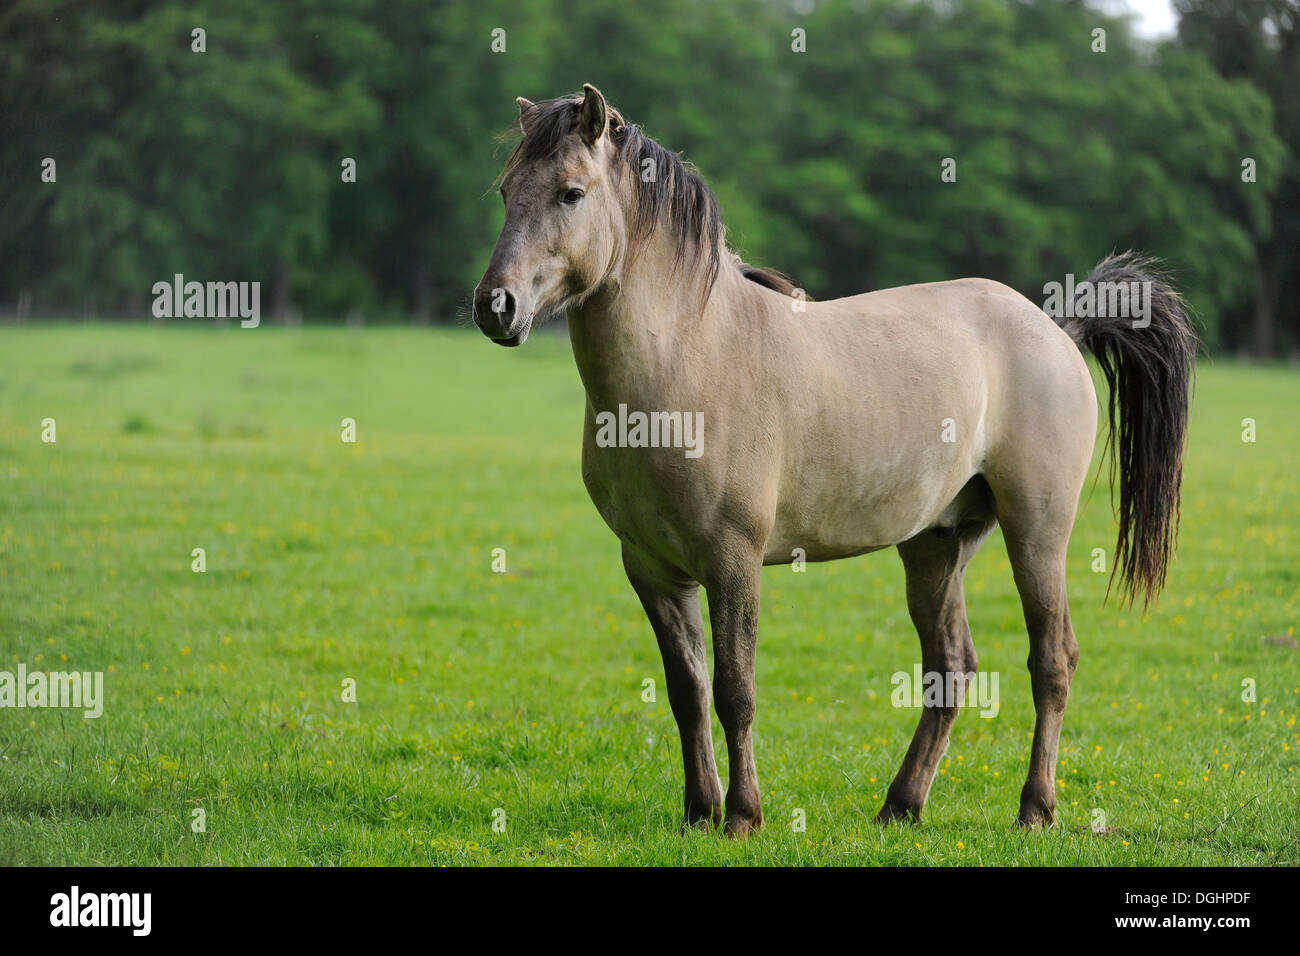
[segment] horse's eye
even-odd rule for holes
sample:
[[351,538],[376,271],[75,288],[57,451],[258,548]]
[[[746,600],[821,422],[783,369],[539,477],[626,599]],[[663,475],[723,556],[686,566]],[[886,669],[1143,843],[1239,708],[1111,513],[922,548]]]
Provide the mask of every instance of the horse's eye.
[[573,188],[566,191],[563,196],[561,201],[565,204],[573,205],[580,201],[585,194],[584,190],[577,188]]

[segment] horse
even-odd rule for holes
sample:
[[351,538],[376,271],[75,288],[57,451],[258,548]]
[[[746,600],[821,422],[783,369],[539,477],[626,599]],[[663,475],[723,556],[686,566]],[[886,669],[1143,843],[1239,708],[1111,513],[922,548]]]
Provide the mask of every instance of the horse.
[[[967,564],[996,526],[1002,529],[1027,627],[1035,727],[1017,821],[1026,828],[1053,824],[1058,740],[1079,650],[1067,603],[1066,550],[1098,432],[1098,398],[1083,350],[1093,353],[1109,391],[1107,448],[1119,488],[1117,545],[1110,579],[1130,607],[1139,593],[1145,606],[1161,591],[1177,538],[1180,487],[1197,338],[1181,297],[1153,260],[1131,252],[1105,258],[1079,288],[1126,284],[1149,294],[1141,320],[1081,307],[1055,319],[1020,293],[993,280],[970,278],[885,289],[830,301],[811,301],[781,273],[749,265],[728,248],[717,202],[695,168],[651,139],[587,83],[582,93],[534,103],[519,97],[514,144],[496,183],[505,207],[504,224],[474,297],[474,322],[497,345],[517,348],[544,319],[563,314],[586,397],[581,474],[595,508],[621,542],[622,564],[657,639],[685,765],[683,824],[743,838],[764,821],[752,741],[761,568],[792,560],[830,561],[896,546],[905,570],[907,604],[926,672],[946,675],[960,692],[928,703],[876,820],[918,822],[966,688],[978,668],[962,590]],[[727,743],[729,782],[724,801],[712,745],[709,680],[699,587],[708,595],[714,658],[712,697]],[[681,421],[698,423],[695,454],[683,444]]]

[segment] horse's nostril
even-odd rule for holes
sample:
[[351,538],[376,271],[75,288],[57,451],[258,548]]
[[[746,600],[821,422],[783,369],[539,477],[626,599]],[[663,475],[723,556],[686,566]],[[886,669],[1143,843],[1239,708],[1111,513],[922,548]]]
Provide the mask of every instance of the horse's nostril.
[[493,330],[506,330],[513,322],[516,309],[516,300],[512,293],[504,286],[481,286],[475,298],[475,318],[480,327],[491,334]]
[[491,307],[503,320],[513,318],[515,311],[515,300],[512,294],[506,289],[494,289]]

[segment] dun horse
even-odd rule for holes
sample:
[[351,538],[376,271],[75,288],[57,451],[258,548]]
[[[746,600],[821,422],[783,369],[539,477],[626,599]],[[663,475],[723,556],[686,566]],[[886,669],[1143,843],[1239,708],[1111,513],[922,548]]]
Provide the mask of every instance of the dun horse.
[[[905,568],[907,601],[926,669],[967,683],[977,667],[962,591],[966,565],[996,525],[1002,528],[1027,626],[1035,724],[1030,764],[1018,807],[1023,826],[1052,822],[1059,733],[1079,650],[1066,602],[1066,549],[1097,435],[1098,399],[1081,348],[1094,353],[1108,386],[1112,473],[1119,470],[1118,541],[1114,566],[1123,595],[1151,600],[1161,589],[1176,538],[1181,474],[1196,338],[1177,292],[1142,258],[1129,253],[1103,260],[1086,282],[1147,283],[1148,311],[1142,320],[1117,316],[1055,320],[1022,295],[992,280],[968,279],[909,286],[806,305],[788,279],[744,264],[727,248],[715,198],[695,172],[625,119],[589,84],[579,96],[519,103],[521,136],[500,176],[505,222],[475,296],[475,324],[498,345],[519,346],[544,317],[567,312],[568,332],[587,398],[582,459],[583,480],[601,516],[621,540],[623,564],[659,642],[685,766],[685,826],[716,826],[742,838],[763,821],[752,741],[761,566],[789,562],[798,548],[812,561],[834,560],[896,546]],[[918,821],[959,708],[949,699],[926,708],[877,819]],[[709,678],[698,591],[702,584],[709,600],[714,658],[713,699],[726,739],[730,780],[724,801],[713,752]],[[693,455],[676,440],[682,419],[704,424]]]

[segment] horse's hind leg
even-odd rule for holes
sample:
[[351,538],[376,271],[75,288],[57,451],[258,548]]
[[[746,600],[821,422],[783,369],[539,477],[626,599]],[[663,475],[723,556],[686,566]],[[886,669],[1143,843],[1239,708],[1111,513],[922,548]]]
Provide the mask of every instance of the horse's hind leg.
[[1066,591],[1066,549],[1074,510],[1071,506],[1068,521],[1061,516],[1027,528],[1019,521],[1003,527],[1017,588],[1020,593],[1030,644],[1028,660],[1036,718],[1028,776],[1020,798],[1019,823],[1026,826],[1051,824],[1055,808],[1055,778],[1059,739],[1069,691],[1078,656],[1078,645],[1070,620]]
[[958,711],[958,703],[977,668],[977,658],[967,621],[963,585],[967,564],[996,524],[990,519],[981,518],[948,530],[928,531],[897,546],[906,571],[906,590],[909,612],[920,638],[924,673],[941,675],[945,687],[951,687],[957,692],[937,705],[923,707],[918,725],[900,769],[891,784],[877,820],[884,822],[903,819],[918,821]]
[[1055,807],[1055,778],[1059,737],[1079,650],[1068,612],[1066,589],[1066,556],[1081,491],[1090,467],[1097,422],[1096,399],[1087,367],[1078,353],[1062,346],[1062,352],[1054,358],[1050,349],[1018,366],[1015,407],[994,417],[989,429],[994,438],[988,448],[983,472],[991,488],[1025,618],[1030,647],[1028,661],[1036,718],[1028,775],[1020,799],[1019,822],[1026,826],[1052,823]]
[[[1020,596],[1030,643],[1028,662],[1036,718],[1028,776],[1020,797],[1019,822],[1025,826],[1052,823],[1055,807],[1055,775],[1060,731],[1078,655],[1078,645],[1071,625],[1066,594],[1066,553],[1091,449],[1091,441],[1061,450],[1050,468],[1023,467],[1034,459],[1017,459],[1019,467],[995,470],[990,479],[1014,577]],[[1042,441],[1025,447],[1044,447]]]
[[697,584],[677,577],[653,566],[625,546],[624,562],[628,577],[640,599],[654,631],[663,658],[669,702],[679,729],[685,773],[685,812],[683,826],[704,828],[720,825],[723,819],[723,797],[713,750],[709,705],[709,676]]

